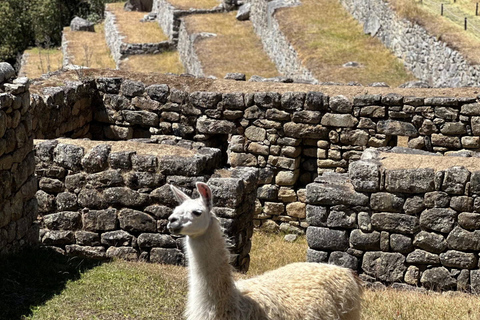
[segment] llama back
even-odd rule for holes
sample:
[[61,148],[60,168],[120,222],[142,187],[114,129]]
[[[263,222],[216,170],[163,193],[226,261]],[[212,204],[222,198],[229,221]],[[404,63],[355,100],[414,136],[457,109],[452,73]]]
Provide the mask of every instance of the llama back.
[[361,282],[351,270],[333,265],[313,263],[295,263],[266,273],[258,277],[237,282],[238,289],[247,297],[257,302],[267,315],[268,319],[285,320],[330,320],[334,319],[347,320],[360,319],[360,309],[362,289]]

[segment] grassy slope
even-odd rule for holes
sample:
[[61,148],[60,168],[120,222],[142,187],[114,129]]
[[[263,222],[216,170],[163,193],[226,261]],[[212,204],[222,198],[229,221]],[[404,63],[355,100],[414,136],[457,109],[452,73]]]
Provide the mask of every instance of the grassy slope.
[[127,59],[122,62],[120,66],[120,70],[136,72],[148,73],[152,72],[157,73],[169,73],[181,74],[185,72],[184,68],[180,60],[179,55],[177,51],[171,51],[169,52],[164,52],[160,54],[152,55],[139,55],[131,56]]
[[[150,319],[181,319],[187,287],[186,268],[153,264],[118,261],[103,264],[94,268],[92,264],[80,263],[79,259],[66,259],[58,255],[39,256],[29,254],[26,258],[0,263],[1,278],[0,303],[1,310],[0,319],[19,319],[21,314],[28,315],[28,319]],[[362,319],[367,320],[399,319],[422,320],[440,319],[445,320],[478,320],[480,313],[480,297],[458,293],[450,294],[402,292],[389,289],[376,291],[366,289]],[[256,232],[253,240],[251,269],[246,277],[255,275],[291,262],[304,260],[306,245],[305,237],[292,244],[283,242],[282,235],[268,235]],[[15,316],[9,315],[9,311],[15,312]],[[33,314],[28,312],[30,304]],[[33,295],[38,299],[30,299]],[[12,298],[6,300],[5,296]]]
[[62,68],[62,62],[63,56],[61,50],[57,49],[49,49],[33,48],[25,51],[24,53],[26,56],[26,62],[22,67],[19,73],[20,76],[28,77],[32,79],[37,78],[44,74],[58,70]]
[[204,67],[204,71],[206,75],[213,75],[220,78],[224,77],[226,73],[235,72],[245,73],[247,78],[253,75],[259,75],[265,77],[273,77],[279,75],[274,64],[269,58],[264,51],[260,40],[255,34],[250,21],[239,21],[235,19],[236,12],[229,13],[194,15],[185,17],[186,26],[190,33],[194,33],[207,32],[216,34],[216,36],[198,40],[196,44],[197,53]]
[[[407,81],[414,79],[412,75],[403,68],[403,63],[399,60],[377,39],[364,34],[362,26],[348,14],[338,1],[322,0],[303,0],[301,5],[291,8],[280,9],[276,15],[284,33],[297,51],[301,60],[319,81],[349,82],[354,81],[364,84],[369,84],[373,82],[385,82],[392,86],[396,86]],[[364,66],[361,68],[343,68],[343,64],[350,61],[356,61]]]

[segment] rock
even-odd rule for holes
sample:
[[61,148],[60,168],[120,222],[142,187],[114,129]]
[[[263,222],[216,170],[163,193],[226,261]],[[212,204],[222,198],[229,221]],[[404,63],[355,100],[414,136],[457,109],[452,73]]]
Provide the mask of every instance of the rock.
[[124,10],[127,11],[135,11],[148,12],[152,11],[153,4],[153,0],[127,0],[127,1],[124,6]]
[[372,161],[365,161],[361,160],[350,163],[349,168],[349,174],[352,184],[356,191],[374,192],[379,190],[380,172],[380,163]]
[[286,122],[283,127],[286,136],[295,138],[310,139],[326,139],[327,135],[328,129],[320,125],[311,125],[304,123]]
[[236,17],[236,19],[242,21],[249,20],[250,16],[251,3],[247,3],[245,4],[241,5],[238,10]]
[[288,234],[284,236],[284,241],[292,243],[296,241],[298,237],[297,235],[293,234]]
[[57,195],[55,200],[56,200],[57,211],[72,211],[77,209],[78,208],[77,201],[77,197],[74,193],[66,192],[62,192]]
[[0,83],[6,82],[15,77],[15,71],[14,69],[9,63],[5,62],[0,62]]
[[399,88],[431,88],[431,87],[427,82],[419,81],[410,81],[400,85]]
[[99,246],[101,245],[100,238],[99,234],[95,232],[91,232],[82,230],[75,232],[75,234],[76,244],[83,246]]
[[472,293],[480,294],[480,270],[471,270],[470,273],[470,280]]
[[358,259],[355,257],[345,252],[337,251],[335,251],[330,254],[328,261],[329,264],[331,264],[351,269],[356,271],[358,267]]
[[107,144],[102,144],[94,147],[85,155],[81,162],[84,169],[88,172],[98,172],[106,169],[108,165],[108,160],[109,154],[111,150],[111,146]]
[[131,97],[140,96],[145,92],[145,86],[142,82],[138,81],[128,80],[124,80],[121,85],[120,88],[121,93],[127,97]]
[[444,192],[440,191],[435,191],[431,192],[425,193],[424,199],[424,203],[426,207],[431,208],[435,207],[438,208],[445,208],[449,206],[450,198],[448,194]]
[[83,214],[83,227],[85,230],[98,232],[115,230],[118,224],[117,219],[117,210],[113,208],[102,210],[89,210]]
[[437,231],[443,233],[449,233],[453,229],[457,214],[456,211],[449,208],[434,208],[427,210],[423,211],[420,216],[420,224],[422,228],[429,230]]
[[477,256],[473,253],[469,253],[453,250],[449,250],[446,252],[440,254],[440,260],[443,266],[447,267],[463,269],[473,269],[477,267]]
[[117,205],[127,207],[139,207],[147,204],[149,199],[148,194],[141,193],[126,187],[114,187],[105,189],[103,194],[107,202],[111,205]]
[[401,212],[403,208],[404,200],[403,198],[397,195],[391,193],[381,192],[371,194],[370,201],[370,206],[372,210],[376,211],[397,212]]
[[398,253],[391,253],[383,252],[374,251],[370,252],[366,252],[364,256],[362,264],[362,268],[364,272],[378,280],[388,282],[390,283],[395,282],[399,282],[403,280],[405,270],[406,270],[405,262],[405,258],[402,254]]
[[448,168],[445,172],[444,179],[442,185],[442,190],[450,194],[460,195],[464,194],[464,187],[466,183],[470,177],[470,173],[466,168],[459,166]]
[[82,246],[74,244],[72,245],[67,245],[65,246],[66,254],[70,256],[77,256],[82,258],[91,259],[105,259],[106,255],[105,248],[101,246]]
[[275,233],[279,231],[279,226],[275,221],[271,220],[266,220],[264,221],[263,221],[261,226],[261,230],[266,232],[269,233]]
[[45,245],[61,246],[65,245],[72,244],[75,242],[75,236],[74,232],[70,231],[64,231],[50,230],[45,233],[42,238],[42,243]]
[[327,219],[328,215],[326,207],[321,206],[307,205],[306,208],[306,219],[308,223],[312,226],[326,226]]
[[411,252],[413,249],[412,243],[412,239],[410,237],[400,234],[391,234],[390,237],[390,242],[389,240],[390,247],[394,252],[407,253]]
[[49,193],[59,193],[63,191],[64,191],[65,187],[64,183],[57,179],[53,179],[44,177],[39,180],[39,187],[40,189]]
[[412,265],[410,266],[409,266],[406,272],[404,277],[404,281],[408,284],[415,286],[417,286],[420,278],[420,271],[418,267]]
[[301,202],[293,202],[286,205],[286,212],[288,216],[300,219],[305,219],[306,217],[306,204]]
[[374,231],[369,233],[365,233],[357,229],[355,229],[351,232],[349,241],[352,247],[356,249],[363,250],[368,250],[373,251],[380,250],[380,232]]
[[335,175],[330,176],[323,176],[314,183],[307,185],[307,203],[312,204],[335,205],[340,205],[340,204],[356,206],[364,206],[368,204],[369,200],[368,196],[365,195],[354,190],[353,185],[345,180],[337,180]]
[[460,251],[480,251],[480,230],[476,230],[472,232],[463,229],[457,226],[450,232],[447,238],[447,242],[449,249],[452,249]]
[[356,219],[356,214],[348,208],[343,206],[335,206],[331,208],[331,209],[327,219],[327,226],[331,228],[354,228]]
[[150,262],[157,263],[176,265],[185,265],[185,259],[183,254],[180,250],[172,248],[152,248],[150,254]]
[[436,190],[434,181],[435,175],[435,171],[432,169],[400,169],[396,170],[386,170],[385,175],[385,187],[388,192],[399,193],[424,193]]
[[[239,81],[246,81],[246,75],[243,73],[227,73],[224,78],[225,79]],[[249,16],[247,19],[244,20],[248,20]],[[238,14],[236,15],[238,16]],[[236,18],[238,19],[238,17]]]
[[[455,210],[459,212],[467,212],[471,213],[473,210],[473,198],[466,196],[458,196],[456,197],[451,197],[450,203],[450,207]],[[478,225],[478,229],[480,229],[480,221]]]
[[106,252],[106,256],[109,258],[118,258],[129,261],[137,261],[139,255],[138,251],[131,247],[109,247]]
[[417,217],[403,214],[395,213],[374,213],[371,218],[371,222],[374,229],[378,230],[382,230],[400,233],[413,234],[420,230],[419,221]]
[[467,212],[463,212],[458,215],[458,222],[459,226],[465,229],[470,230],[480,230],[480,215],[479,213]]
[[377,132],[381,134],[400,136],[416,137],[418,134],[417,130],[413,124],[407,122],[403,122],[394,120],[380,120],[377,125]]
[[112,246],[131,246],[134,237],[130,234],[127,232],[123,230],[116,230],[114,231],[106,232],[101,235],[101,242],[103,245]]
[[353,127],[357,125],[358,121],[356,118],[349,114],[339,114],[327,113],[322,117],[321,121],[321,125],[329,127]]
[[53,152],[53,161],[58,165],[67,169],[74,171],[79,171],[81,168],[81,161],[84,155],[84,148],[79,146],[67,144],[59,143],[55,148]]
[[407,255],[406,261],[407,263],[416,264],[437,265],[441,264],[440,263],[440,259],[438,255],[430,253],[426,251],[418,249],[415,249],[415,250]]
[[456,283],[455,279],[451,276],[449,271],[444,267],[438,267],[436,268],[428,269],[424,271],[421,277],[420,281],[423,286],[427,288],[441,291],[454,289],[456,287]]
[[421,212],[425,209],[424,202],[423,198],[418,196],[414,196],[406,199],[404,204],[403,209],[406,214],[411,214],[411,215],[420,213]]
[[44,216],[43,220],[46,227],[51,230],[73,230],[77,229],[81,227],[81,217],[79,212],[73,212],[65,211],[51,214]]
[[77,16],[71,21],[70,25],[71,31],[82,31],[95,32],[94,25],[94,23],[90,22],[89,21],[84,19]]
[[351,102],[350,102],[348,98],[342,95],[338,95],[340,96],[335,96],[331,97],[329,101],[329,105],[332,111],[336,113],[340,113],[349,114],[352,112],[353,106]]
[[434,233],[430,233],[425,231],[421,231],[417,234],[416,234],[413,242],[414,246],[425,250],[430,252],[437,253],[443,252],[447,247],[447,243],[442,235]]
[[317,250],[338,250],[342,251],[348,248],[348,243],[346,231],[340,230],[335,230],[321,227],[317,227],[309,226],[306,233],[308,243],[310,248]]
[[121,229],[131,232],[156,232],[156,221],[149,215],[141,211],[131,209],[126,208],[119,210],[118,218]]
[[327,252],[313,250],[309,248],[307,250],[307,262],[309,262],[322,263],[327,262],[328,254]]

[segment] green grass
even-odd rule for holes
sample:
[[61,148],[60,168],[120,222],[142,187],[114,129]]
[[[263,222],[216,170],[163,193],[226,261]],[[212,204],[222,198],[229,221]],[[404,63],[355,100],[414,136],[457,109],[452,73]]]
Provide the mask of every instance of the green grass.
[[32,79],[37,78],[46,73],[56,71],[62,68],[62,61],[63,57],[62,52],[59,48],[50,49],[34,48],[30,48],[32,49],[25,50],[24,54],[26,58],[25,64],[23,64],[18,75],[28,77]]
[[[28,251],[18,255],[10,256],[8,260],[0,260],[0,319],[10,320],[21,319],[73,319],[158,319],[165,320],[181,319],[187,290],[187,269],[180,267],[136,262],[116,261],[102,263],[66,258],[57,254],[40,251]],[[433,320],[480,320],[480,297],[461,293],[425,293],[396,291],[391,289],[381,290],[369,290],[365,292],[362,315],[362,320]],[[294,243],[283,242],[283,235],[267,234],[255,231],[251,254],[252,258],[250,272],[246,275],[237,275],[238,278],[249,277],[294,261],[305,261],[306,240],[302,236]]]

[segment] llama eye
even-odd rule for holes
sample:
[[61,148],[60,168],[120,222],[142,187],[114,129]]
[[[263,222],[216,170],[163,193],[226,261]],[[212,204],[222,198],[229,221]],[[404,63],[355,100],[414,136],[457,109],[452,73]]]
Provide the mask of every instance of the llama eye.
[[202,213],[202,211],[200,210],[195,210],[191,212],[193,213],[193,215],[197,216],[197,217],[201,215]]

